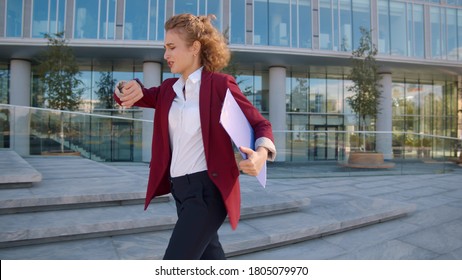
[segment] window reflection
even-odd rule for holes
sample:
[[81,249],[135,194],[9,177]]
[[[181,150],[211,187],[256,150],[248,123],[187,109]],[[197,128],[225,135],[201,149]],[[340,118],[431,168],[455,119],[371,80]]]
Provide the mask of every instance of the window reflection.
[[458,21],[457,19],[458,25],[458,58],[461,62],[462,60],[462,9],[459,9],[458,12]]
[[380,53],[389,54],[390,52],[390,38],[389,15],[389,2],[390,1],[382,0],[378,2],[378,52]]
[[447,15],[446,21],[447,25],[447,30],[446,28],[447,36],[447,53],[448,51],[447,58],[450,60],[457,60],[458,56],[457,52],[458,47],[457,42],[457,23],[456,10],[454,9],[446,9]]
[[22,31],[23,9],[23,0],[7,0],[6,3],[6,36],[9,37],[21,37],[22,35]]
[[64,31],[64,23],[65,7],[66,3],[65,0],[33,0],[32,21],[32,37],[37,38],[43,38],[45,34],[54,34],[59,33]]
[[256,45],[268,45],[268,4],[267,0],[254,0],[254,16],[253,14],[254,21],[254,30],[253,43]]
[[[211,14],[215,15],[217,19],[211,23],[219,30],[222,31],[222,24],[221,19],[223,12],[223,0],[185,0],[183,1],[175,1],[175,14],[188,13],[195,15],[207,15]],[[243,13],[243,8],[241,8],[240,13]]]
[[413,7],[413,31],[412,33],[414,36],[410,38],[411,46],[411,51],[410,55],[412,56],[419,57],[423,58],[425,51],[425,41],[424,20],[424,16],[423,5],[418,5],[414,4]]
[[97,38],[98,22],[99,1],[89,0],[76,0],[75,7],[75,23],[74,38],[89,38],[93,39]]
[[403,56],[407,55],[406,48],[407,39],[406,36],[406,10],[405,3],[394,2],[390,2],[390,19],[389,24],[390,22],[391,38],[391,44],[390,55],[396,55]]
[[311,0],[300,0],[298,8],[298,17],[299,21],[296,25],[298,26],[299,30],[299,47],[304,48],[312,48],[312,23],[311,4]]
[[7,104],[8,104],[8,100],[9,82],[8,84],[9,76],[9,72],[8,65],[4,64],[0,64],[0,103]]
[[276,0],[255,0],[253,4],[253,17],[254,21],[253,26],[253,44],[258,45],[267,45],[289,47],[297,47],[308,48],[312,46],[311,37],[312,39],[312,31],[311,0],[289,1],[285,2]]
[[245,0],[231,0],[230,15],[230,21],[231,21],[229,33],[230,41],[233,44],[245,44],[245,40],[246,32],[245,28],[246,8]]
[[340,51],[351,51],[352,49],[352,28],[351,9],[350,0],[340,0],[339,2],[340,10],[339,15],[340,13]]
[[441,31],[441,21],[440,8],[438,7],[430,7],[430,21],[431,27],[430,31],[431,35],[431,39],[432,57],[435,58],[442,58],[441,34],[440,29]]
[[149,0],[135,0],[126,2],[125,10],[124,33],[124,39],[131,40],[147,40],[148,32],[148,8]]
[[320,19],[319,26],[320,29],[319,33],[320,49],[325,50],[332,50],[333,46],[332,19],[332,8],[330,0],[320,0],[319,21]]
[[289,42],[290,35],[289,31],[290,25],[290,8],[288,4],[282,3],[277,0],[269,0],[269,5],[268,9],[269,13],[269,22],[270,34],[269,39],[270,41],[270,45],[277,46],[289,46],[290,40]]
[[370,30],[371,26],[370,21],[370,0],[352,0],[353,13],[353,17],[352,15],[353,21],[353,49],[357,49],[359,45],[359,41],[361,37],[361,33],[360,30],[363,26],[366,30]]

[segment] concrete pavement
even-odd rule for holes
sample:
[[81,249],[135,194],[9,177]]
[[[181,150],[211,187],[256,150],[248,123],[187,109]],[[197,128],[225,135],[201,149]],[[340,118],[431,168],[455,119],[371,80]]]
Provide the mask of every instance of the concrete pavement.
[[[254,177],[241,176],[243,203],[243,211],[248,216],[241,221],[237,231],[232,231],[226,223],[220,230],[220,235],[229,259],[340,259],[462,259],[462,167],[450,162],[416,160],[403,162],[396,161],[396,167],[391,170],[373,170],[347,169],[334,163],[268,163],[268,186],[263,190]],[[98,163],[79,158],[26,157],[26,162],[40,172],[43,178],[42,182],[34,182],[30,188],[0,189],[0,236],[4,241],[0,253],[0,259],[159,259],[169,236],[168,224],[174,223],[173,208],[168,199],[151,206],[152,211],[142,215],[162,215],[156,221],[162,220],[166,230],[156,229],[156,234],[151,233],[153,216],[135,220],[143,212],[139,205],[143,199],[148,169],[147,164],[125,163]],[[97,235],[96,231],[110,226],[113,232],[116,225],[120,232]],[[57,229],[71,232],[67,238],[48,240],[49,236],[63,234]],[[25,234],[42,235],[43,242],[37,243],[26,238]],[[87,213],[98,221],[90,224],[83,213]],[[114,222],[102,218],[113,215]],[[14,242],[25,242],[14,246],[8,246]],[[70,238],[81,233],[81,238]],[[111,204],[122,204],[123,208]]]

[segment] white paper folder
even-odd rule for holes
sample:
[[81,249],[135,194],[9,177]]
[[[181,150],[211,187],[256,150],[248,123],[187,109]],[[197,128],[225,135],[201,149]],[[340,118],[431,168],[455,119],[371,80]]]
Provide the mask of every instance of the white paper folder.
[[[228,88],[225,98],[220,118],[220,122],[234,143],[238,147],[247,147],[255,150],[255,145],[254,132],[247,119],[234,98]],[[256,176],[260,184],[264,187],[266,186],[266,161],[259,174]],[[241,152],[243,158],[246,159],[247,155]]]

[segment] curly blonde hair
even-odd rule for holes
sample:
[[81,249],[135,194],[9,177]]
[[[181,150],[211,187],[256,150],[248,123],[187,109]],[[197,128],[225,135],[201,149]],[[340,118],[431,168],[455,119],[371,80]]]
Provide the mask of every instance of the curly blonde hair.
[[173,30],[177,31],[183,38],[188,46],[191,46],[195,41],[199,41],[201,44],[201,51],[200,53],[201,63],[207,71],[214,72],[219,71],[228,65],[230,58],[230,52],[228,48],[226,40],[223,35],[212,25],[211,21],[217,18],[213,15],[203,16],[197,16],[190,14],[179,14],[173,16],[166,21],[165,26],[165,31]]

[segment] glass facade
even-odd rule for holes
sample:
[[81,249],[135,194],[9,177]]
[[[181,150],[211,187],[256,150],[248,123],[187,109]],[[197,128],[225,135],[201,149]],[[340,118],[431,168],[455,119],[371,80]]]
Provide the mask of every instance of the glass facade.
[[319,0],[319,34],[320,50],[346,51],[350,51],[358,46],[360,36],[360,27],[364,27],[367,31],[371,28],[370,17],[370,0]]
[[124,34],[123,38],[127,40],[163,40],[164,34],[165,10],[165,0],[135,0],[133,1],[126,1],[125,4],[124,29]]
[[44,34],[56,34],[64,31],[65,14],[66,6],[66,0],[33,0],[32,19],[32,38],[44,38]]
[[9,103],[8,100],[9,77],[9,69],[7,64],[4,64],[0,63],[0,103],[7,104]]
[[6,3],[6,37],[21,37],[23,33],[23,0],[7,0]]
[[292,0],[287,2],[275,0],[255,0],[253,4],[253,45],[264,45],[301,48],[312,48],[312,25],[311,2],[308,0]]
[[114,39],[115,29],[116,0],[75,0],[74,29],[74,38],[79,39]]
[[[437,140],[427,135],[439,135],[451,137],[457,137],[457,92],[455,83],[451,82],[437,82],[429,83],[425,81],[413,80],[406,80],[402,82],[397,82],[393,84],[393,132],[406,132],[406,137],[404,141],[407,152],[417,157],[427,156],[424,154],[432,149],[430,147],[441,146],[440,143],[432,143]],[[399,136],[393,139],[393,146],[400,146],[402,141]]]
[[190,13],[196,15],[207,15],[212,14],[216,16],[217,18],[213,23],[218,30],[222,31],[223,0],[185,0],[183,1],[174,1],[174,7],[175,5],[174,12],[175,14],[186,13]]
[[[417,64],[425,61],[452,64],[462,61],[462,0],[285,0],[191,0],[177,1],[155,0],[126,0],[122,2],[115,0],[3,0],[5,8],[0,17],[2,30],[0,36],[8,38],[42,38],[44,34],[63,32],[66,26],[71,26],[69,41],[82,39],[101,40],[114,40],[122,45],[124,41],[154,41],[160,44],[164,38],[164,22],[169,15],[187,12],[198,15],[213,14],[218,18],[213,23],[218,29],[228,34],[231,47],[236,46],[246,51],[245,46],[257,47],[259,53],[287,48],[298,48],[297,52],[305,52],[312,57],[340,52],[342,57],[357,47],[361,36],[360,27],[376,32],[373,37],[383,61],[392,56]],[[299,65],[295,67],[287,66],[286,89],[286,128],[295,131],[315,131],[315,134],[294,133],[288,137],[287,142],[293,161],[341,159],[344,154],[341,145],[345,140],[326,132],[333,131],[355,130],[357,123],[356,117],[344,100],[353,93],[346,90],[351,83],[347,78],[347,69],[340,66],[324,67],[320,70],[310,65]],[[393,131],[441,135],[453,137],[457,136],[457,90],[456,77],[442,74],[433,78],[408,78],[403,70],[393,74]],[[142,59],[125,61],[84,57],[79,59],[81,78],[84,84],[82,111],[103,114],[118,114],[118,107],[107,101],[108,91],[117,81],[143,77]],[[243,93],[265,116],[269,117],[269,72],[268,67],[249,63],[236,74],[236,79]],[[128,144],[135,130],[134,123],[120,122],[108,124],[111,128],[98,128],[102,134],[122,135]],[[9,77],[8,61],[0,61],[0,103],[8,103]],[[32,106],[41,107],[45,106],[38,79],[33,77],[31,100]],[[136,152],[129,155],[105,156],[112,159],[127,160],[140,157]],[[94,128],[99,124],[82,119],[83,125]],[[140,118],[140,110],[129,111],[130,117]],[[417,136],[408,141],[415,146],[423,138]],[[163,72],[162,79],[171,77],[171,73]],[[26,20],[24,14],[32,17]],[[74,7],[67,7],[70,2]],[[70,8],[74,13],[68,14]]]
[[230,0],[230,25],[228,33],[229,40],[231,44],[246,44],[246,27],[245,22],[247,9],[246,8],[246,0]]

